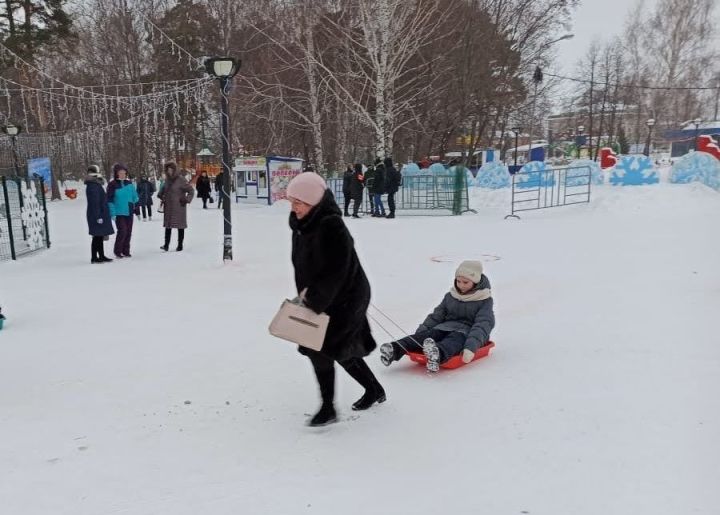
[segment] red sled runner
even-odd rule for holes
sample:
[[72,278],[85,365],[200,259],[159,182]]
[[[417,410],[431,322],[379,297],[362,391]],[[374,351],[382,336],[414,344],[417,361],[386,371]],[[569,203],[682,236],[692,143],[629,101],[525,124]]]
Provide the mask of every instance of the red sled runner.
[[[467,365],[462,360],[461,355],[455,355],[446,362],[440,365],[440,368],[449,369],[455,369]],[[472,362],[488,356],[491,350],[495,345],[493,341],[488,341],[487,344],[477,349]],[[426,365],[427,359],[425,355],[421,352],[408,352],[407,355],[412,361],[420,365]]]

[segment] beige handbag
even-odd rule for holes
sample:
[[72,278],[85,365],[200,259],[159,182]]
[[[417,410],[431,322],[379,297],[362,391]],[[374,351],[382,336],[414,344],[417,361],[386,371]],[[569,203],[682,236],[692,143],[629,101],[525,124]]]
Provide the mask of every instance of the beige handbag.
[[299,300],[293,301],[286,299],[273,319],[269,327],[269,332],[274,336],[317,351],[321,351],[329,322],[329,316],[324,313],[318,314],[305,306]]

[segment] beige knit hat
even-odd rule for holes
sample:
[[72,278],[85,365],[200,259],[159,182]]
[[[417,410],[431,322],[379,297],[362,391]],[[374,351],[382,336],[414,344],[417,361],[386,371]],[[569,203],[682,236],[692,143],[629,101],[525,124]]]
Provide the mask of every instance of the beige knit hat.
[[473,261],[469,260],[467,261],[463,261],[456,270],[455,277],[463,277],[469,279],[476,284],[480,282],[483,272],[483,264],[479,261]]

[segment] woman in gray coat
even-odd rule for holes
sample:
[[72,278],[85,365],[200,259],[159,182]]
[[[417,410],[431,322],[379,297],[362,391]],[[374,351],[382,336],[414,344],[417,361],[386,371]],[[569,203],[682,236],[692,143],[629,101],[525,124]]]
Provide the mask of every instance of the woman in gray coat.
[[177,251],[182,251],[185,231],[187,227],[187,206],[192,200],[194,196],[193,188],[182,174],[178,173],[177,166],[174,162],[167,162],[164,167],[166,179],[158,196],[163,203],[164,209],[164,217],[165,237],[164,244],[161,249],[168,252],[170,242],[172,229],[177,229],[178,233],[178,242]]
[[461,353],[463,362],[468,363],[473,360],[477,349],[487,344],[495,322],[491,292],[489,279],[483,274],[482,262],[476,261],[463,261],[456,271],[454,285],[440,303],[418,328],[415,334],[393,342],[381,345],[381,362],[387,366],[400,359],[408,352],[423,352],[427,359],[427,372],[438,372],[440,364]]

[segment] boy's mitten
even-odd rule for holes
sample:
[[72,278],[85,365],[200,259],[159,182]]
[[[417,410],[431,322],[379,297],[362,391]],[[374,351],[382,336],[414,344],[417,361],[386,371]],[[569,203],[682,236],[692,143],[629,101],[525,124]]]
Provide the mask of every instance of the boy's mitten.
[[475,354],[474,352],[468,349],[464,349],[462,353],[462,361],[467,364],[474,360]]

